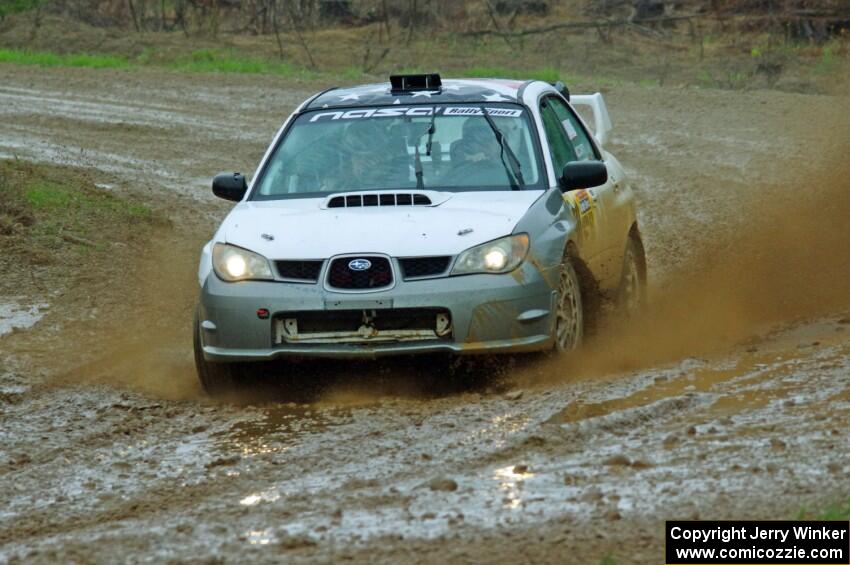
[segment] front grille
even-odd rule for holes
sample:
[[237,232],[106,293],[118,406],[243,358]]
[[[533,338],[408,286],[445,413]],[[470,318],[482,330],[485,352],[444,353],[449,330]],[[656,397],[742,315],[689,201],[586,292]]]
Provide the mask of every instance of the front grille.
[[440,275],[446,271],[450,263],[451,257],[445,256],[436,256],[434,257],[425,257],[405,258],[399,259],[403,277],[407,279]]
[[318,280],[323,261],[319,260],[283,260],[275,262],[280,277],[288,279],[299,280],[314,282]]
[[[333,260],[328,271],[328,285],[334,288],[352,290],[363,290],[383,288],[392,285],[393,281],[392,269],[389,260],[383,257],[366,256],[362,257],[351,256],[339,258]],[[366,270],[356,270],[351,268],[350,264],[357,259],[369,261],[370,265]]]
[[357,194],[331,197],[327,203],[327,208],[363,207],[374,206],[432,206],[432,201],[427,195],[418,193],[380,193],[378,194]]

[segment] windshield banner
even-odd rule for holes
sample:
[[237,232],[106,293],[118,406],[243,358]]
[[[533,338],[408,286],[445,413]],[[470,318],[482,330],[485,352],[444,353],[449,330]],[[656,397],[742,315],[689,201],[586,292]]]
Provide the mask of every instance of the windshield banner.
[[[414,106],[416,107],[368,108],[361,108],[350,110],[319,112],[313,115],[307,123],[312,123],[337,120],[346,120],[370,118],[400,117],[404,116],[411,117],[429,117],[433,113],[438,116],[483,116],[482,108],[473,106],[442,106],[432,107]],[[520,117],[524,111],[519,108],[487,108],[488,114],[492,117]]]

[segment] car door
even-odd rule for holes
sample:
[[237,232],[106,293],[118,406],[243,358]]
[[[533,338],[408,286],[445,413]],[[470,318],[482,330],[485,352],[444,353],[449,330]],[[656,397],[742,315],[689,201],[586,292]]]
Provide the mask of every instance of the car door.
[[[603,185],[587,189],[591,202],[583,204],[584,208],[590,205],[592,214],[594,249],[593,269],[602,287],[611,287],[619,282],[625,240],[620,228],[623,221],[623,214],[629,212],[625,203],[619,196],[622,180],[619,168],[610,162],[605,161],[608,172],[608,181]],[[569,106],[562,98],[553,95],[546,98],[551,111],[555,114],[573,152],[575,160],[604,160],[604,156],[593,142],[583,123]]]
[[[577,222],[577,243],[582,258],[598,279],[602,273],[603,266],[601,254],[605,246],[601,241],[597,198],[590,190],[580,189],[566,192],[563,197],[566,206],[572,208]],[[554,170],[558,176],[568,162],[579,160],[574,147],[570,141],[567,132],[554,108],[557,99],[553,96],[544,96],[540,102],[540,115],[546,136]]]

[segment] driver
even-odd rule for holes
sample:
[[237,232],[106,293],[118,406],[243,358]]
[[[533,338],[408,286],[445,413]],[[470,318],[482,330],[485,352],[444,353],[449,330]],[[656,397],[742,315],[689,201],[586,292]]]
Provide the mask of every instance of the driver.
[[452,167],[451,176],[464,179],[463,185],[498,186],[509,184],[510,180],[501,161],[501,148],[492,129],[483,116],[467,118],[462,127],[462,137],[453,146],[451,150],[451,157]]
[[[405,164],[398,166],[400,156],[403,163],[407,157],[402,139],[395,139],[379,121],[374,119],[354,120],[343,133],[340,145],[341,166],[338,180],[344,185],[339,188],[363,189],[382,188],[398,185],[406,175],[407,169]],[[393,141],[398,141],[400,151],[393,151]]]
[[[408,172],[403,138],[394,138],[381,123],[368,119],[358,119],[315,141],[310,151],[306,151],[299,155],[294,163],[294,169],[311,181],[304,183],[306,190],[328,192],[384,188],[394,186],[402,186]],[[390,150],[395,139],[402,144],[400,166],[398,156]]]
[[499,159],[500,148],[492,130],[483,117],[471,117],[466,120],[462,127],[462,137],[452,149],[452,161],[457,161],[456,165],[465,165],[471,163],[484,163]]

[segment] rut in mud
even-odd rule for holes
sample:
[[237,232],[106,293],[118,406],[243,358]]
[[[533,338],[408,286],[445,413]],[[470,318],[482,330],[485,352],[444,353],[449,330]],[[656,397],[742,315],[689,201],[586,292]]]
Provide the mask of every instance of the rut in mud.
[[[220,170],[250,170],[286,113],[308,92],[269,78],[231,87],[213,77],[1,68],[0,111],[9,127],[0,134],[0,152],[37,160],[56,160],[106,171],[119,189],[132,189],[166,206],[174,227],[163,230],[129,270],[125,286],[93,298],[74,288],[59,298],[19,289],[43,317],[29,329],[0,337],[0,501],[0,558],[107,560],[130,556],[164,559],[353,559],[394,562],[404,559],[554,560],[566,554],[587,563],[612,553],[621,562],[657,562],[664,518],[787,518],[801,509],[847,500],[850,444],[850,316],[847,291],[847,175],[833,157],[850,129],[842,99],[765,92],[741,93],[628,87],[606,94],[616,127],[613,149],[635,180],[653,284],[653,312],[636,328],[614,328],[569,363],[521,357],[482,365],[472,378],[435,376],[429,360],[392,360],[380,363],[306,363],[262,369],[271,383],[246,403],[218,403],[203,399],[192,371],[189,334],[198,250],[225,209],[208,195],[207,179]],[[114,306],[91,316],[92,304]]]

